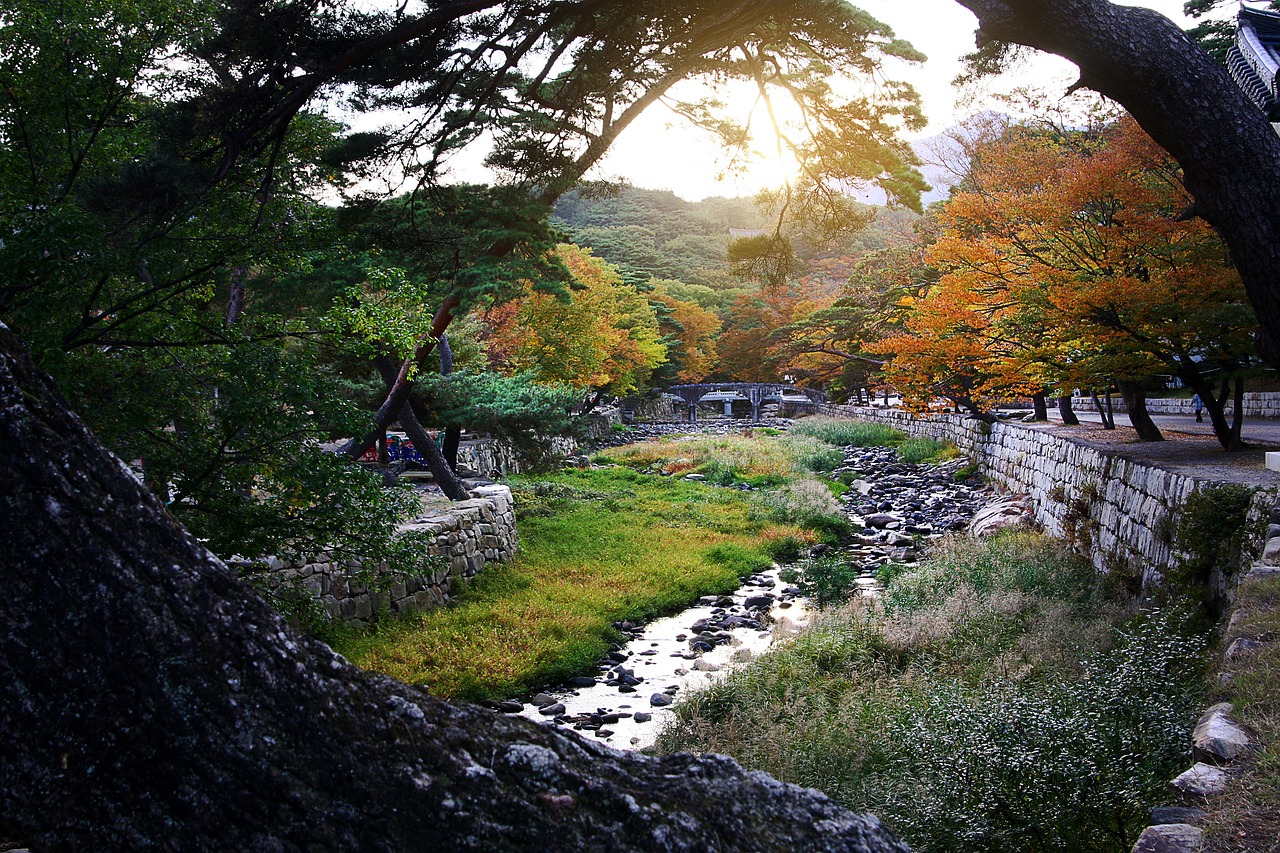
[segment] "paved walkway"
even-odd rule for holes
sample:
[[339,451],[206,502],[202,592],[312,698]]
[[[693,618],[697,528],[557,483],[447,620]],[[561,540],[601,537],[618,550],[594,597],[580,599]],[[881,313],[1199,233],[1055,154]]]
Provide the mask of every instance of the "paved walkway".
[[[1207,416],[1203,422],[1197,423],[1192,415],[1166,415],[1156,414],[1151,416],[1162,432],[1171,431],[1188,435],[1213,435],[1212,426],[1209,422]],[[1246,442],[1272,444],[1280,447],[1280,420],[1272,419],[1253,419],[1246,417],[1242,429],[1242,436]],[[1081,421],[1100,423],[1101,419],[1097,413],[1076,411]],[[1115,413],[1116,426],[1129,426],[1128,416],[1124,413]],[[1050,421],[1062,422],[1056,409],[1050,409]]]
[[1265,451],[1280,449],[1280,420],[1246,419],[1241,433],[1251,449],[1230,453],[1223,451],[1208,422],[1196,423],[1193,416],[1153,415],[1166,440],[1161,442],[1139,442],[1125,414],[1115,413],[1116,430],[1104,430],[1096,412],[1077,412],[1082,425],[1069,427],[1062,424],[1055,409],[1050,409],[1050,422],[1022,424],[1015,418],[1010,423],[1053,432],[1151,466],[1204,480],[1274,488],[1280,486],[1280,472],[1268,470],[1265,465]]

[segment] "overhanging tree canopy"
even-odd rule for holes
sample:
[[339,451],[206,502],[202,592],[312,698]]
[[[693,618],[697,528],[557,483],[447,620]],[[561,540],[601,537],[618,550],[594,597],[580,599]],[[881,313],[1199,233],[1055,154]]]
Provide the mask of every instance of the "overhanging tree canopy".
[[1212,224],[1228,244],[1261,328],[1256,343],[1259,356],[1274,366],[1280,366],[1280,140],[1263,115],[1235,85],[1223,69],[1172,22],[1150,9],[1114,5],[1106,0],[956,0],[979,18],[978,45],[1006,41],[1061,55],[1080,67],[1079,84],[1120,102],[1150,136],[1179,162],[1184,172],[1183,182],[1196,201],[1192,212]]

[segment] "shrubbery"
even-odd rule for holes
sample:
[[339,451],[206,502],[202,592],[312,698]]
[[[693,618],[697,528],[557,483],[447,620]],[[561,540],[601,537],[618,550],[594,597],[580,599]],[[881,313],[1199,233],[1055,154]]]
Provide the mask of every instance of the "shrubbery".
[[1149,807],[1164,801],[1167,779],[1185,764],[1189,729],[1201,701],[1194,687],[1205,644],[1201,639],[1181,636],[1171,620],[1157,615],[1119,633],[1116,647],[1086,660],[1082,678],[1011,681],[979,692],[943,685],[909,703],[884,734],[890,746],[877,779],[881,814],[920,851],[1127,851],[1147,821]]
[[[893,571],[882,603],[860,599],[818,614],[811,629],[678,706],[678,722],[663,733],[662,749],[724,752],[786,780],[821,789],[850,808],[874,811],[919,851],[1128,850],[1150,807],[1163,801],[1166,780],[1184,764],[1190,728],[1203,701],[1198,693],[1205,643],[1169,614],[1135,615],[1130,605],[1063,544],[1019,531],[983,541],[956,540],[919,568]],[[843,585],[839,565],[818,563],[811,581]]]

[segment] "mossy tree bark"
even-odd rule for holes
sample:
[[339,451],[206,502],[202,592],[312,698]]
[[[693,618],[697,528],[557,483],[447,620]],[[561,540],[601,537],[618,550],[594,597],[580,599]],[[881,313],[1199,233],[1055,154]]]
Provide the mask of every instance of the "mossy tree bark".
[[328,850],[907,850],[870,819],[842,810],[820,794],[776,782],[722,757],[681,755],[657,759],[613,751],[569,733],[434,699],[425,692],[354,668],[322,644],[297,634],[178,524],[82,424],[8,330],[0,324],[0,587],[0,732],[0,826],[41,850]]

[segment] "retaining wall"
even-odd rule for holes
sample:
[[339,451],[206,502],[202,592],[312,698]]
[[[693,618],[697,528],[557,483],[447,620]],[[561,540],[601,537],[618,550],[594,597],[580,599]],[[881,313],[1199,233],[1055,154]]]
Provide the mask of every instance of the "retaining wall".
[[[460,443],[458,451],[458,463],[460,467],[469,468],[485,477],[496,479],[526,472],[544,460],[536,460],[525,457],[509,442],[501,439],[485,438]],[[614,406],[588,414],[585,434],[588,439],[599,439],[609,434],[614,424],[622,424],[621,411]],[[556,436],[546,440],[544,458],[551,460],[553,469],[567,457],[576,456],[579,450],[579,443],[573,438]]]
[[[1192,491],[1216,483],[1162,470],[1041,430],[999,422],[991,424],[957,414],[916,416],[900,410],[824,405],[823,414],[884,423],[905,434],[950,441],[976,462],[982,475],[1012,492],[1032,496],[1037,522],[1050,535],[1073,541],[1098,569],[1109,570],[1122,566],[1141,572],[1144,584],[1154,581],[1185,555],[1172,543],[1177,513]],[[1256,490],[1250,512],[1251,522],[1267,519],[1276,500],[1276,488]],[[1214,582],[1224,592],[1225,580],[1220,578]]]
[[443,504],[402,527],[402,532],[420,537],[426,545],[421,566],[416,572],[390,572],[386,564],[367,564],[361,559],[339,560],[329,551],[289,558],[271,557],[263,562],[239,566],[247,577],[273,597],[288,600],[304,595],[316,599],[329,617],[363,624],[382,611],[397,614],[433,609],[447,603],[459,584],[481,572],[488,563],[510,561],[517,550],[518,538],[512,496],[508,487],[491,483],[473,488],[474,499]]
[[[1248,392],[1243,395],[1243,410],[1245,417],[1256,418],[1280,418],[1280,393],[1270,392]],[[1195,415],[1190,398],[1148,398],[1147,403],[1148,411],[1152,414]],[[1092,399],[1088,397],[1077,397],[1072,400],[1073,407],[1081,411],[1095,411]],[[1112,410],[1118,412],[1126,412],[1127,410],[1123,400],[1117,396],[1112,396]],[[1224,408],[1227,413],[1234,412],[1234,401],[1229,400]],[[1106,401],[1100,398],[1104,405]]]

